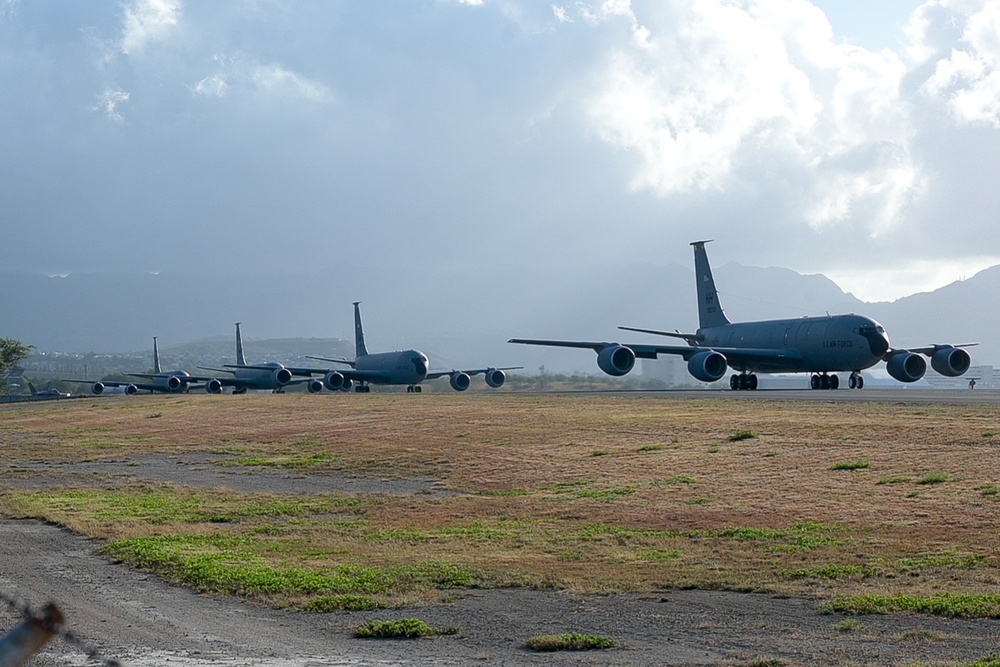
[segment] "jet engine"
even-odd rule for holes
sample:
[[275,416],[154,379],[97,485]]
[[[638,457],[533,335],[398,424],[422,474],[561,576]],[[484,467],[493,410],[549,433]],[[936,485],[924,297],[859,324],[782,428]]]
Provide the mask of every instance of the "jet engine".
[[463,372],[456,372],[451,374],[450,379],[450,384],[453,389],[457,391],[464,391],[470,387],[471,379],[469,375]]
[[351,381],[338,371],[330,371],[324,376],[323,383],[329,390],[334,391],[344,389],[346,384],[346,388],[350,390]]
[[104,392],[105,386],[102,382],[95,382],[92,386],[92,392],[99,395]]
[[498,388],[504,384],[506,376],[502,370],[496,369],[488,369],[484,374],[487,385],[492,388]]
[[923,357],[919,354],[903,350],[895,353],[887,360],[886,365],[887,372],[896,380],[907,383],[914,382],[922,378],[926,370],[927,364]]
[[618,344],[615,344],[604,347],[598,354],[598,365],[602,371],[611,376],[621,376],[627,374],[633,369],[636,358],[634,351],[627,347]]
[[172,375],[167,378],[166,383],[166,387],[169,391],[174,392],[179,390],[182,386],[182,382],[176,375]]
[[956,377],[965,373],[971,367],[971,358],[968,352],[961,348],[947,346],[936,350],[931,357],[931,365],[934,370],[942,375],[950,377]]
[[123,392],[128,395],[134,395],[138,392],[138,388],[133,384],[129,384],[122,387]]
[[718,352],[711,350],[707,350],[694,354],[688,361],[688,371],[695,378],[704,382],[715,382],[724,376],[728,368],[728,364],[725,356]]
[[318,393],[322,392],[324,385],[322,381],[314,378],[309,380],[307,384],[307,388],[310,393]]
[[206,382],[205,387],[207,393],[214,394],[221,394],[223,387],[222,383],[216,378],[212,378]]
[[354,381],[348,378],[343,380],[343,383],[340,389],[346,392],[351,391],[354,385]]
[[277,368],[273,374],[273,379],[275,383],[281,386],[287,385],[292,380],[292,373],[286,368]]

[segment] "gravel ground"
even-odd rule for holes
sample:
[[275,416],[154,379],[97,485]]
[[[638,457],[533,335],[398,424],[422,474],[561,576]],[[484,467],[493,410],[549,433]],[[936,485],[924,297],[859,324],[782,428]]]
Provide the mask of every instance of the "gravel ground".
[[[68,629],[103,656],[126,665],[310,667],[316,665],[733,665],[964,665],[1000,651],[1000,621],[954,620],[908,615],[857,617],[850,632],[836,628],[846,618],[819,614],[817,601],[712,591],[673,591],[649,595],[577,596],[561,592],[518,590],[456,590],[452,603],[415,609],[321,614],[287,613],[199,595],[122,565],[109,563],[98,554],[101,544],[52,525],[31,521],[0,521],[0,592],[38,608],[51,599],[64,611]],[[69,477],[113,484],[132,478],[169,481],[198,487],[225,487],[243,491],[314,492],[319,482],[325,491],[439,494],[430,480],[396,481],[301,477],[281,472],[265,473],[216,466],[212,457],[150,457],[64,466],[41,464],[26,477],[16,474],[0,483],[14,488],[64,483]],[[458,634],[418,640],[360,640],[352,637],[352,630],[369,619],[419,618],[438,628],[458,627]],[[523,648],[523,642],[536,634],[593,633],[615,639],[619,648],[588,652],[536,653]],[[80,646],[57,638],[29,663],[37,666],[95,665]],[[19,623],[19,613],[7,606],[0,611],[0,626],[5,632]]]

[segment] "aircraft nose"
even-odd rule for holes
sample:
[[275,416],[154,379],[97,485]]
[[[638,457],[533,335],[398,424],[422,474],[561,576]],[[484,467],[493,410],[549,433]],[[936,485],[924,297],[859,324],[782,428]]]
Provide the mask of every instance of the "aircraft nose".
[[412,360],[416,373],[420,376],[424,376],[428,373],[428,368],[427,364],[424,360],[419,357],[414,357]]
[[888,338],[884,330],[879,327],[862,327],[859,332],[864,337],[867,339],[872,355],[881,359],[888,350],[890,346]]

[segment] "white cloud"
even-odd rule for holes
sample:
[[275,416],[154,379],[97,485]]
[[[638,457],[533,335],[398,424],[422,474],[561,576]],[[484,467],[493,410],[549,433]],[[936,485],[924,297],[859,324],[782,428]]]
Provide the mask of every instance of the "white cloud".
[[[942,100],[955,119],[964,123],[984,123],[1000,128],[1000,0],[994,0],[967,14],[952,11],[950,20],[963,28],[959,44],[952,48],[948,57],[937,61],[933,75],[924,83],[922,90],[927,96]],[[916,45],[927,45],[933,25],[927,21],[911,24],[910,36]],[[947,9],[952,3],[943,2],[927,4]],[[928,48],[924,46],[921,51],[928,52]]]
[[120,90],[108,90],[101,95],[99,103],[91,110],[103,112],[112,120],[120,123],[124,121],[124,117],[119,110],[119,107],[128,101],[130,97],[130,93]]
[[328,88],[323,85],[276,64],[254,66],[251,79],[259,91],[278,96],[298,98],[317,103],[325,102],[332,99],[332,95]]
[[123,32],[121,42],[121,52],[127,54],[134,54],[140,52],[151,42],[162,40],[180,21],[180,0],[137,0],[130,7],[126,8]]

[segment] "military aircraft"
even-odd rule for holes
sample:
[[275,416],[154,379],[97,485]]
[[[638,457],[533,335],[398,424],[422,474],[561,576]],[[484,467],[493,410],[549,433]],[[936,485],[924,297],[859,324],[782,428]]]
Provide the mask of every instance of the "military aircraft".
[[60,397],[69,397],[72,395],[68,392],[63,392],[56,388],[51,386],[41,390],[37,390],[29,380],[27,383],[31,396],[39,398]]
[[453,389],[460,392],[468,389],[471,383],[471,376],[483,374],[487,385],[493,388],[502,386],[506,378],[504,371],[519,369],[523,367],[495,367],[467,370],[429,370],[429,357],[417,350],[410,350],[375,353],[369,353],[365,341],[359,302],[354,302],[356,357],[353,361],[345,359],[335,359],[313,356],[308,358],[346,365],[350,368],[331,369],[290,368],[295,375],[323,375],[322,384],[332,391],[339,390],[348,391],[353,387],[356,392],[370,392],[370,385],[407,385],[407,392],[421,393],[420,382],[448,376]]
[[970,368],[971,357],[964,348],[977,344],[937,345],[908,349],[893,349],[883,326],[871,318],[854,314],[736,323],[730,322],[720,303],[705,246],[709,241],[693,241],[699,313],[699,329],[693,334],[627,327],[618,327],[623,330],[677,338],[686,341],[686,346],[524,339],[509,339],[510,343],[592,349],[598,354],[597,365],[608,375],[621,376],[631,371],[637,358],[654,359],[660,354],[680,355],[687,363],[689,373],[702,382],[720,381],[730,367],[736,371],[729,380],[732,390],[752,390],[758,387],[757,373],[810,373],[810,388],[815,389],[838,389],[839,383],[837,372],[849,372],[848,385],[853,389],[865,386],[861,371],[884,361],[888,374],[900,382],[911,383],[922,378],[928,365],[923,356],[930,357],[932,368],[943,376],[958,377]]
[[[193,388],[200,389],[206,386],[191,383],[206,382],[211,378],[191,376],[186,370],[162,371],[158,350],[157,337],[153,336],[153,373],[127,373],[126,375],[147,380],[146,382],[118,381],[98,381],[92,383],[91,389],[94,394],[115,393],[135,394],[139,391],[144,391],[166,393],[181,393],[186,392]],[[65,380],[69,382],[91,383],[85,380]]]
[[203,367],[198,368],[215,372],[228,373],[233,377],[215,377],[207,380],[206,389],[209,393],[222,393],[223,387],[232,386],[234,394],[243,394],[250,390],[270,390],[275,393],[281,393],[285,387],[291,384],[308,383],[310,392],[314,393],[322,390],[322,384],[319,380],[303,379],[294,380],[292,370],[279,363],[272,362],[256,365],[247,364],[244,352],[240,326],[241,322],[236,322],[236,365],[225,364],[222,369]]

